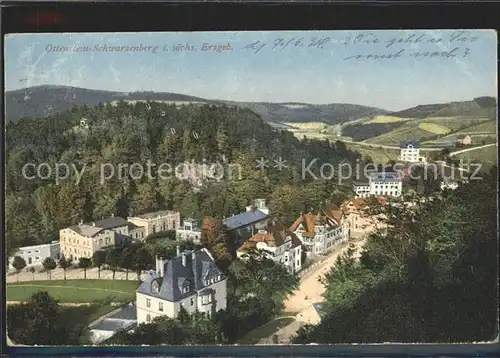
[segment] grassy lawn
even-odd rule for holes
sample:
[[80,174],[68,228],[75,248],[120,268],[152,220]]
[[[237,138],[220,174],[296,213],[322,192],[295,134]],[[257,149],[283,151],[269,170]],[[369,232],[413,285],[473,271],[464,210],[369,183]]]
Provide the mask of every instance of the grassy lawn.
[[434,123],[424,122],[419,124],[418,128],[430,132],[434,134],[445,134],[451,131],[450,130],[450,129],[441,125]]
[[135,291],[138,286],[138,281],[114,280],[50,280],[46,281],[37,281],[23,282],[7,284],[6,289],[7,301],[27,301],[35,293],[41,291],[47,291],[53,297],[63,303],[87,303],[101,301],[107,299],[117,302],[129,301],[135,299]]
[[237,342],[240,344],[249,344],[249,345],[258,343],[262,339],[268,337],[272,335],[282,328],[290,324],[296,320],[290,317],[284,317],[282,318],[278,318],[272,321],[271,321],[264,325],[255,329],[250,332],[244,337]]

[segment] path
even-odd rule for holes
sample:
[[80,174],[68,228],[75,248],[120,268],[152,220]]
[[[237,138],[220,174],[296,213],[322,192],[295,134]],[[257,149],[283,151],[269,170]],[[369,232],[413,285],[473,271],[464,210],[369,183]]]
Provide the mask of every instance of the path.
[[450,157],[455,155],[471,151],[488,147],[493,146],[497,146],[497,143],[493,143],[484,145],[481,146],[464,149],[457,151],[449,153],[449,155]]
[[[334,249],[323,262],[322,262],[313,270],[304,275],[301,280],[299,288],[292,295],[288,296],[284,303],[286,312],[292,312],[299,313],[314,303],[323,301],[323,295],[325,291],[325,287],[317,281],[320,277],[327,273],[334,264],[340,254],[344,253],[348,246],[344,246],[346,247]],[[364,244],[364,240],[349,242],[352,244],[358,249]]]
[[[38,272],[42,267],[37,267],[34,276],[31,272],[27,272],[24,268],[19,274],[11,273],[6,276],[6,283],[12,283],[34,281],[57,280],[64,280],[64,272],[60,267],[51,271],[51,280],[46,272]],[[67,280],[73,280],[84,279],[84,274],[83,269],[77,268],[71,268],[66,271],[66,276]],[[89,268],[86,273],[86,279],[98,279],[98,272],[97,268]],[[101,270],[100,279],[109,280],[114,278],[111,270]],[[126,272],[117,271],[115,275],[115,280],[126,280]],[[128,276],[128,280],[134,281],[137,280],[137,276],[136,272],[129,272]],[[141,280],[148,274],[145,270],[141,275]]]
[[[286,312],[306,313],[312,310],[307,310],[312,304],[324,301],[323,295],[325,291],[325,287],[318,281],[320,277],[327,273],[334,264],[338,257],[346,251],[349,246],[334,249],[325,260],[319,263],[317,267],[306,274],[302,277],[299,288],[291,295],[284,302]],[[278,337],[278,344],[289,344],[292,338],[298,330],[309,318],[304,316],[301,321],[297,320],[279,330],[275,333]],[[356,256],[359,257],[360,249],[364,244],[366,240],[362,240],[350,242],[357,249]],[[273,344],[272,340],[272,336],[260,340],[258,344]]]

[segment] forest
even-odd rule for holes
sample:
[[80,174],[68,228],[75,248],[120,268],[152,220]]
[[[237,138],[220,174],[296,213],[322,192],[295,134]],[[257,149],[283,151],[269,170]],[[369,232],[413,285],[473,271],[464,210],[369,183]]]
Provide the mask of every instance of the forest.
[[[112,214],[122,217],[162,209],[178,210],[183,216],[223,218],[241,212],[255,198],[267,198],[275,220],[288,225],[303,211],[309,210],[328,200],[341,201],[349,191],[347,187],[336,185],[335,180],[316,180],[301,177],[301,162],[319,159],[311,168],[317,171],[321,163],[353,163],[360,158],[359,153],[347,150],[344,143],[295,138],[291,132],[275,130],[250,110],[233,107],[209,105],[192,105],[176,107],[172,104],[153,102],[130,104],[120,100],[116,105],[105,103],[94,107],[82,106],[44,118],[26,118],[6,124],[6,195],[5,202],[6,222],[5,233],[7,254],[13,253],[17,247],[46,243],[58,239],[58,231],[67,226],[108,217]],[[206,181],[199,190],[194,190],[191,181],[174,178],[165,179],[129,176],[101,181],[101,166],[138,163],[145,164],[148,160],[154,163],[166,163],[176,165],[187,161],[238,164],[242,169],[242,177],[235,180]],[[48,179],[26,179],[21,171],[27,163],[35,165],[46,163],[53,169],[59,162],[84,170],[80,182],[73,173],[65,180],[56,183],[55,172]],[[286,170],[279,170],[270,165],[262,171],[256,168],[256,159],[265,158],[271,161],[280,157],[288,162]],[[89,126],[85,128],[79,125],[83,117]]]

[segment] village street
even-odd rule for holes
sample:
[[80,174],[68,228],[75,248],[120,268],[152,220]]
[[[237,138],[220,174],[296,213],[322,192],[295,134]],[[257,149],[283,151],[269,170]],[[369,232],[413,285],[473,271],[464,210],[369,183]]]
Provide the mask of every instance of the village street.
[[[275,333],[278,336],[279,344],[289,344],[291,338],[304,323],[310,320],[314,322],[314,317],[307,317],[315,311],[308,309],[312,304],[324,301],[323,295],[325,291],[325,287],[319,282],[319,278],[326,274],[334,264],[338,257],[347,250],[348,245],[342,245],[331,252],[326,259],[318,264],[301,278],[299,289],[296,291],[285,300],[285,312],[291,312],[300,314],[300,320],[296,320],[290,324],[284,327]],[[360,248],[365,244],[365,239],[361,240],[350,242],[356,249],[356,256],[359,257],[360,253]],[[261,340],[258,344],[273,344],[271,336]]]

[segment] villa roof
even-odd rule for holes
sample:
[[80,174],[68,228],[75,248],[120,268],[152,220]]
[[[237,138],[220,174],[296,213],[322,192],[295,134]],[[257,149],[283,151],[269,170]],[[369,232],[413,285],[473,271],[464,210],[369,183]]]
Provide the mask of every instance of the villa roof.
[[258,233],[254,235],[249,239],[242,244],[237,250],[239,252],[243,252],[256,247],[257,243],[261,242],[266,243],[270,247],[278,247],[284,245],[288,236],[290,236],[292,243],[292,247],[296,247],[302,244],[294,233],[280,225],[276,224],[272,225],[268,225],[265,234],[264,232]]
[[124,219],[120,217],[112,217],[105,219],[71,226],[68,228],[83,236],[92,237],[104,230],[108,230],[123,226],[127,226],[128,222]]
[[328,204],[321,209],[315,214],[310,213],[306,214],[302,214],[292,225],[289,229],[293,232],[297,230],[301,224],[305,231],[302,235],[309,236],[307,235],[314,236],[315,234],[315,225],[328,225],[332,227],[337,227],[341,225],[343,215],[343,211],[339,208],[332,204]]
[[244,227],[254,223],[259,222],[268,218],[268,215],[261,211],[257,209],[241,213],[225,219],[223,224],[229,229],[227,230],[232,230]]
[[[206,284],[207,279],[220,275],[223,281],[226,277],[215,263],[213,258],[205,248],[197,251],[186,251],[170,260],[167,260],[164,264],[164,273],[163,277],[155,272],[151,272],[145,279],[138,288],[137,292],[172,302],[176,302],[208,288]],[[155,280],[159,285],[159,292],[154,294],[152,287]],[[190,284],[191,290],[185,293],[182,288]],[[183,266],[183,254],[187,265]]]

